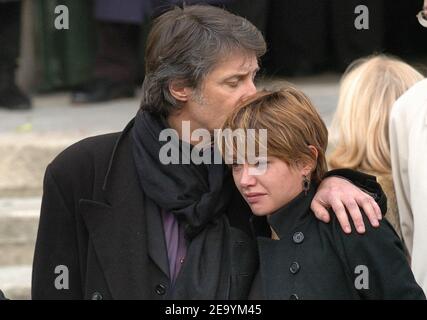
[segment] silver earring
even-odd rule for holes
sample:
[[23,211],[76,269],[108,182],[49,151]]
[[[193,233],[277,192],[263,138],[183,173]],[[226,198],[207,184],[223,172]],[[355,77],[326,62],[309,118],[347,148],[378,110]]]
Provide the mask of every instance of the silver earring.
[[425,11],[420,11],[417,15],[417,17],[419,22],[422,26],[427,28],[427,13],[426,15]]
[[305,194],[306,196],[310,188],[310,179],[305,175],[304,174],[302,183],[303,187],[303,190]]

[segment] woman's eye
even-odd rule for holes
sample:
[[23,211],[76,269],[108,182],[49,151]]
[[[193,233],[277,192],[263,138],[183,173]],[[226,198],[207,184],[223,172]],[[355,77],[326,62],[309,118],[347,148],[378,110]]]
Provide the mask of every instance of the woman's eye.
[[257,167],[260,166],[267,166],[270,162],[271,161],[263,160],[259,160],[255,162],[253,166]]
[[242,165],[237,163],[233,163],[232,165],[232,169],[233,171],[237,171],[241,169]]

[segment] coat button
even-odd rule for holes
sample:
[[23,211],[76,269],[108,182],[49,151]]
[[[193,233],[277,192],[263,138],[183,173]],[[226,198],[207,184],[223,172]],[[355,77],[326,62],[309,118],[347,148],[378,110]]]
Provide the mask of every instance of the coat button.
[[296,274],[300,269],[300,264],[299,266],[298,262],[293,262],[290,267],[289,269],[292,274]]
[[304,234],[301,232],[295,232],[293,235],[293,242],[297,244],[299,244],[303,242],[304,240]]
[[92,300],[103,300],[103,298],[102,294],[98,292],[94,292],[91,297]]
[[162,284],[158,284],[155,289],[157,294],[160,295],[164,295],[166,292],[166,286]]
[[297,294],[291,294],[289,298],[289,300],[299,300],[299,298]]

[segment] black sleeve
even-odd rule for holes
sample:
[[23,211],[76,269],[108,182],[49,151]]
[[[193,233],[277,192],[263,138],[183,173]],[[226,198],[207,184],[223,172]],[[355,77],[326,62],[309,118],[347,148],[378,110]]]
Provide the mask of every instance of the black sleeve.
[[338,176],[350,181],[356,186],[367,193],[372,196],[379,206],[384,217],[387,211],[387,198],[380,185],[377,181],[375,176],[374,176],[350,169],[336,169],[327,172],[324,177],[324,179],[328,177],[334,176]]
[[335,241],[339,254],[343,261],[355,289],[362,299],[418,300],[425,300],[426,299],[422,289],[417,283],[412,272],[401,241],[393,228],[386,219],[381,220],[379,228],[374,228],[368,222],[364,214],[366,229],[366,233],[362,235],[355,232],[346,235],[342,230],[336,218],[333,221],[333,226]]
[[[56,182],[50,166],[48,166],[45,173],[41,211],[37,238],[33,263],[32,284],[32,299],[83,299],[81,284],[81,278],[79,266],[78,250],[75,225],[74,210],[66,205],[64,198],[64,194]],[[58,281],[62,285],[58,288]],[[68,269],[66,273],[64,266]]]

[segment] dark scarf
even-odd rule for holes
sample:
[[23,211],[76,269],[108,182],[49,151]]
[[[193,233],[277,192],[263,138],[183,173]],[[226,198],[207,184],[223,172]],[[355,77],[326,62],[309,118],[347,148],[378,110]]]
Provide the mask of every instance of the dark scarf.
[[[230,291],[231,266],[230,247],[230,228],[228,220],[225,214],[233,192],[231,174],[224,164],[175,164],[163,165],[159,159],[160,148],[167,143],[159,141],[159,133],[167,127],[165,121],[146,112],[139,111],[135,119],[135,125],[133,130],[134,148],[134,157],[141,186],[148,199],[167,212],[173,213],[185,228],[185,236],[188,241],[187,256],[178,276],[170,299],[228,299]],[[180,157],[182,146],[185,142],[174,144],[172,148],[178,148]]]

